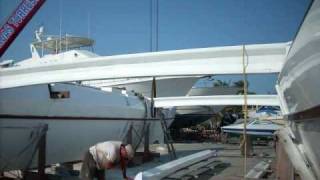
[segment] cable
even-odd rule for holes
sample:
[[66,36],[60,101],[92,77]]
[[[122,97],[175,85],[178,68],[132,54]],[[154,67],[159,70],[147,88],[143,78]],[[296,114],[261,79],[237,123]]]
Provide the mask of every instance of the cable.
[[244,148],[244,179],[246,179],[247,165],[247,131],[246,133],[247,119],[248,110],[247,107],[247,76],[246,72],[247,64],[245,62],[245,46],[244,44],[242,50],[242,54],[243,72],[243,79],[244,83],[243,90],[244,104],[243,108],[244,118],[243,138]]

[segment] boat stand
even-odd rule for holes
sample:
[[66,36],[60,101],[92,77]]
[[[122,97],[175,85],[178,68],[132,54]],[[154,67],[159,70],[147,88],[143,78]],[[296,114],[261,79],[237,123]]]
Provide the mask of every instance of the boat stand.
[[[44,124],[41,128],[42,128],[40,131],[40,137],[37,143],[36,148],[38,151],[38,164],[37,174],[34,173],[28,170],[29,167],[26,168],[23,173],[23,180],[35,179],[36,180],[47,180],[48,178],[49,177],[45,174],[46,160],[46,137],[48,129],[48,124]],[[30,166],[29,164],[28,166]]]

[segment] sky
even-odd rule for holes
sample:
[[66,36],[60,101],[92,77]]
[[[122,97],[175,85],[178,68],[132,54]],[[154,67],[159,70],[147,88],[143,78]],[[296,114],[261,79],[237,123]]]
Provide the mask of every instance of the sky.
[[[61,33],[89,37],[95,40],[94,52],[100,55],[110,55],[134,53],[147,52],[152,50],[151,38],[158,38],[157,51],[235,45],[285,42],[293,40],[296,33],[311,0],[158,0],[158,20],[157,37],[154,32],[156,28],[151,22],[152,4],[155,0],[46,0],[46,2],[20,34],[1,58],[0,61],[8,59],[21,60],[30,57],[29,43],[34,39],[34,31],[43,25],[47,34],[59,35],[61,26]],[[258,93],[275,93],[274,86],[277,78],[277,74],[269,75],[250,75],[248,79],[250,83],[249,89]],[[0,0],[0,23],[1,25],[22,0]],[[235,81],[241,79],[241,76],[216,76],[216,79]],[[211,82],[199,81],[196,86],[208,86]]]

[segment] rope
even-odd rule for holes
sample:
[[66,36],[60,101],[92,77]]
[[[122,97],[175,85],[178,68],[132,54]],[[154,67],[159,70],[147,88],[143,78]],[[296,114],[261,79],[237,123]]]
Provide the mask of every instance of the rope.
[[248,112],[247,103],[247,76],[246,71],[247,65],[245,62],[245,46],[244,44],[242,50],[242,54],[243,72],[243,79],[244,83],[243,90],[244,104],[243,108],[244,118],[243,138],[244,148],[244,173],[244,179],[246,179],[247,167],[247,134],[246,130],[247,124],[247,116]]

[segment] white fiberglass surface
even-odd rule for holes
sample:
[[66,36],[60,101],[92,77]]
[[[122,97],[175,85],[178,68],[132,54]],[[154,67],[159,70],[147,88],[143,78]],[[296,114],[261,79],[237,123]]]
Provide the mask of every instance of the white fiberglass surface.
[[319,93],[320,85],[320,81],[319,77],[320,73],[320,1],[314,1],[312,6],[309,11],[293,43],[288,55],[284,66],[279,76],[279,80],[280,92],[285,101],[288,108],[289,113],[299,112],[307,109],[311,108],[320,104],[320,98]]

